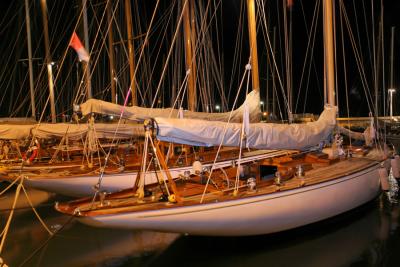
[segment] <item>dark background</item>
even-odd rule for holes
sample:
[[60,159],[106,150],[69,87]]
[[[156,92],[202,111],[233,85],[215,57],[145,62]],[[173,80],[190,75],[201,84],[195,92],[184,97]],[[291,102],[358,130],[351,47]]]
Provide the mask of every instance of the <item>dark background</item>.
[[[336,1],[336,9],[338,97],[341,116],[368,116],[374,102],[373,41],[373,30],[377,40],[379,33],[379,24],[381,8],[381,1],[347,1],[343,1],[363,68],[365,73],[360,76],[347,28],[343,32],[345,61],[343,55],[340,22],[339,1]],[[249,54],[246,10],[244,0],[224,0],[212,1],[218,5],[215,15],[215,19],[210,25],[210,34],[212,41],[212,47],[221,67],[222,85],[217,91],[217,81],[212,81],[209,86],[210,98],[207,103],[198,102],[201,111],[207,104],[212,108],[217,104],[222,104],[224,110],[231,109]],[[0,49],[2,56],[0,60],[0,116],[16,116],[25,117],[30,115],[30,106],[24,0],[2,1],[0,13]],[[320,113],[323,106],[323,81],[322,26],[322,14],[318,17],[312,63],[308,60],[307,66],[311,66],[308,85],[305,76],[300,84],[308,41],[307,33],[310,29],[315,5],[318,1],[295,0],[291,10],[292,18],[292,65],[294,113]],[[83,42],[83,33],[78,19],[81,1],[68,1],[55,0],[47,2],[49,14],[49,30],[52,59],[55,63],[55,87],[57,115],[71,114],[81,77],[82,66],[73,50],[68,48],[69,39],[76,25],[78,34]],[[139,96],[139,106],[150,106],[155,94],[161,72],[169,49],[176,24],[163,20],[168,12],[172,12],[171,18],[177,19],[179,15],[179,1],[161,1],[156,17],[161,19],[155,25],[146,50],[146,67],[140,66],[137,77],[141,92]],[[91,50],[91,59],[98,55],[92,77],[94,97],[110,101],[110,83],[106,45],[106,20],[101,21],[105,8],[106,1],[89,1],[88,13]],[[389,88],[390,52],[390,26],[396,26],[394,65],[394,88],[398,83],[398,48],[400,44],[398,14],[400,10],[400,1],[383,1],[384,9],[384,58],[380,60],[378,80],[379,98],[379,116],[384,114],[383,106],[385,102],[383,93]],[[47,98],[47,74],[45,70],[42,19],[39,0],[29,0],[30,10],[33,48],[36,104],[39,112],[44,109]],[[126,93],[129,83],[127,61],[122,43],[126,39],[123,1],[113,1],[113,6],[116,10],[113,28],[114,36],[114,50],[118,75],[118,89],[122,95]],[[269,50],[266,45],[265,32],[259,22],[258,29],[258,45],[261,91],[261,96],[264,103],[263,110],[272,111],[272,87],[271,68],[268,64]],[[286,91],[286,84],[284,80],[283,17],[284,3],[280,1],[265,1],[268,22],[271,39],[273,26],[277,28],[276,57],[278,68]],[[138,54],[156,2],[155,0],[134,0],[132,4],[136,53]],[[171,61],[166,74],[171,77],[162,82],[163,91],[159,95],[158,106],[169,107],[173,101],[171,87],[177,88],[182,83],[185,72],[183,57],[184,51],[181,43],[182,62]],[[286,117],[281,89],[277,88],[277,114]],[[240,30],[240,56],[234,65],[235,42]],[[246,92],[240,92],[241,103]],[[226,95],[226,104],[220,94]],[[197,12],[200,12],[199,4],[196,4]],[[395,114],[399,111],[395,104]],[[203,0],[206,7],[209,1]],[[365,82],[363,87],[362,79],[363,75]]]

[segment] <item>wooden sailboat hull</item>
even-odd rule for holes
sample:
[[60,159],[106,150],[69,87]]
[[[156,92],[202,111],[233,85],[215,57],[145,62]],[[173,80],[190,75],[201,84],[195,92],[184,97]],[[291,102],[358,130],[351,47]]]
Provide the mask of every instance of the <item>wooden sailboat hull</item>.
[[375,164],[357,172],[324,182],[291,190],[278,192],[270,194],[216,203],[192,205],[192,206],[134,212],[119,213],[110,215],[82,216],[78,219],[83,223],[98,227],[104,227],[153,230],[159,231],[185,233],[196,235],[225,236],[257,235],[278,232],[302,226],[323,220],[351,210],[372,200],[380,193],[380,183],[378,171],[379,163]]
[[[79,197],[92,195],[95,192],[93,188],[99,181],[99,174],[94,175],[80,176],[73,176],[63,175],[51,177],[52,176],[32,176],[26,175],[24,184],[29,187],[68,196]],[[127,172],[104,174],[101,184],[101,191],[114,192],[133,187],[135,183],[137,172]],[[268,150],[259,150],[257,151],[245,152],[241,162],[244,163],[286,154],[291,152],[286,151]],[[173,177],[178,177],[188,171],[193,174],[193,166],[183,166],[183,167],[170,168],[170,172]],[[157,177],[163,176],[159,170],[156,176],[156,172],[150,172],[146,177],[146,184],[154,183],[158,182]],[[229,160],[222,160],[216,163],[217,168],[228,167],[239,160]],[[207,164],[204,164],[204,167],[208,167],[212,165],[211,163]],[[167,179],[165,175],[163,179]]]

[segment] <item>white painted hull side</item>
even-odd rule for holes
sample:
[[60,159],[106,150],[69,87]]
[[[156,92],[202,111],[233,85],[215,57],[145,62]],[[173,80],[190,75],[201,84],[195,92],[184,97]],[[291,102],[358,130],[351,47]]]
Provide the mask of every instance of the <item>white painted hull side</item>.
[[271,194],[224,202],[184,207],[132,213],[123,213],[112,215],[91,216],[79,218],[83,223],[99,227],[138,229],[144,229],[169,232],[187,233],[195,235],[234,236],[267,234],[286,230],[302,226],[329,218],[351,210],[374,199],[380,192],[380,184],[378,172],[378,164],[360,172],[322,183],[286,191],[278,192]]
[[[77,177],[70,176],[47,178],[49,177],[43,178],[39,176],[31,177],[28,176],[25,180],[24,184],[29,187],[68,196],[77,197],[81,197],[93,195],[95,191],[93,187],[98,183],[100,175],[93,175],[91,176],[75,176]],[[137,172],[121,172],[123,173],[109,174],[104,174],[101,184],[101,191],[114,192],[133,187],[136,179]],[[260,153],[260,151],[255,151],[256,153],[248,153],[246,157],[241,160],[242,163],[253,161],[278,155],[276,153],[282,154],[282,152],[271,151],[264,153]],[[171,168],[170,171],[172,177],[179,177],[179,175],[183,175],[185,171],[189,171],[193,174],[193,170],[192,166],[184,166],[186,167]],[[146,184],[154,183],[158,181],[154,171],[146,175]],[[221,168],[229,166],[233,164],[233,160],[227,160],[216,163],[216,168]],[[211,164],[204,164],[205,167],[213,165]],[[161,172],[158,172],[158,177],[162,176]],[[237,164],[237,160],[235,160],[235,164]],[[168,178],[164,175],[164,179]]]

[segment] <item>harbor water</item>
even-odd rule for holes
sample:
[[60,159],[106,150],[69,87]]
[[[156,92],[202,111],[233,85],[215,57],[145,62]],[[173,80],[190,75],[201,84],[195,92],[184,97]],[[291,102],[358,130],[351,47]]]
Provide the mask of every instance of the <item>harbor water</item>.
[[[374,266],[400,266],[400,234],[399,226],[400,218],[400,208],[395,198],[388,199],[388,193],[383,193],[373,201],[353,211],[320,223],[277,234],[249,237],[202,237],[181,235],[170,233],[94,228],[82,225],[73,218],[57,213],[53,207],[55,201],[61,201],[66,199],[39,191],[29,190],[29,195],[43,221],[55,235],[50,235],[30,207],[24,196],[20,198],[20,205],[16,207],[3,248],[1,257],[8,266],[69,266],[204,266]],[[2,230],[9,215],[14,196],[10,194],[1,196],[1,224]]]

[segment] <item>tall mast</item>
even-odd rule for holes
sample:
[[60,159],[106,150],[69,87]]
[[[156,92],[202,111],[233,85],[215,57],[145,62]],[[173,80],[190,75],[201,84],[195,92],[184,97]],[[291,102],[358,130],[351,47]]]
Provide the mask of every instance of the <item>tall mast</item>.
[[[272,75],[272,81],[273,85],[272,96],[272,113],[274,116],[275,118],[276,114],[276,88],[275,75],[276,77],[275,71],[275,67],[273,66],[271,67]],[[273,29],[273,42],[272,47],[273,55],[273,60],[275,60],[276,50],[276,26],[274,26]]]
[[[286,77],[287,97],[288,101],[288,119],[290,123],[293,121],[293,99],[292,76],[292,0],[284,0],[283,3],[284,28],[285,50],[285,55]],[[289,19],[287,18],[288,8],[289,10]]]
[[28,0],[25,0],[25,4],[26,22],[27,38],[28,50],[28,54],[29,74],[30,94],[31,99],[31,103],[32,117],[35,118],[36,110],[34,92],[33,68],[32,59],[32,51],[31,36],[30,17]]
[[188,94],[189,110],[194,111],[196,110],[196,103],[197,105],[196,96],[196,64],[194,59],[195,51],[195,39],[194,6],[194,0],[185,0],[186,2],[184,5],[183,15],[184,23],[183,22],[184,29],[185,49],[186,69],[191,71],[188,77]]
[[107,8],[106,6],[107,17],[108,29],[108,33],[109,63],[110,77],[111,83],[111,87],[112,103],[116,103],[116,85],[114,63],[114,59],[113,40],[112,19],[112,1],[108,1]]
[[[87,0],[82,0],[83,16],[83,20],[84,36],[85,46],[88,51],[90,51],[90,47],[88,29],[87,7]],[[86,84],[87,97],[88,99],[92,98],[91,79],[90,62],[87,62],[83,61],[84,72]]]
[[249,35],[250,43],[251,62],[252,72],[252,86],[253,90],[258,91],[260,90],[259,81],[258,59],[257,50],[257,39],[256,26],[255,5],[254,0],[247,0],[248,20]]
[[334,44],[333,21],[333,0],[323,0],[323,17],[324,21],[323,25],[324,33],[324,80],[325,100],[329,105],[335,106],[335,75],[334,69],[335,65],[334,58]]
[[47,9],[47,7],[46,0],[41,0],[41,6],[43,23],[44,31],[44,37],[45,45],[46,57],[45,62],[47,66],[48,79],[49,87],[49,91],[51,110],[51,115],[52,123],[56,123],[56,114],[55,107],[54,88],[53,80],[52,67],[52,61],[50,53],[49,39],[48,30]]
[[390,88],[394,88],[393,80],[393,76],[394,72],[393,73],[394,59],[394,44],[395,28],[393,25],[391,28],[391,37],[390,54],[390,82],[389,86]]
[[125,0],[126,23],[127,24],[128,48],[129,65],[130,69],[130,81],[131,95],[132,99],[131,102],[133,106],[136,106],[137,104],[136,86],[135,75],[134,76],[135,70],[134,50],[133,39],[132,22],[131,5],[130,0]]
[[394,42],[395,32],[395,28],[393,25],[391,28],[391,36],[390,55],[390,82],[388,91],[389,95],[390,105],[390,118],[393,119],[393,95],[396,91],[396,89],[394,89],[393,76],[393,71],[394,61],[393,63],[394,57]]

